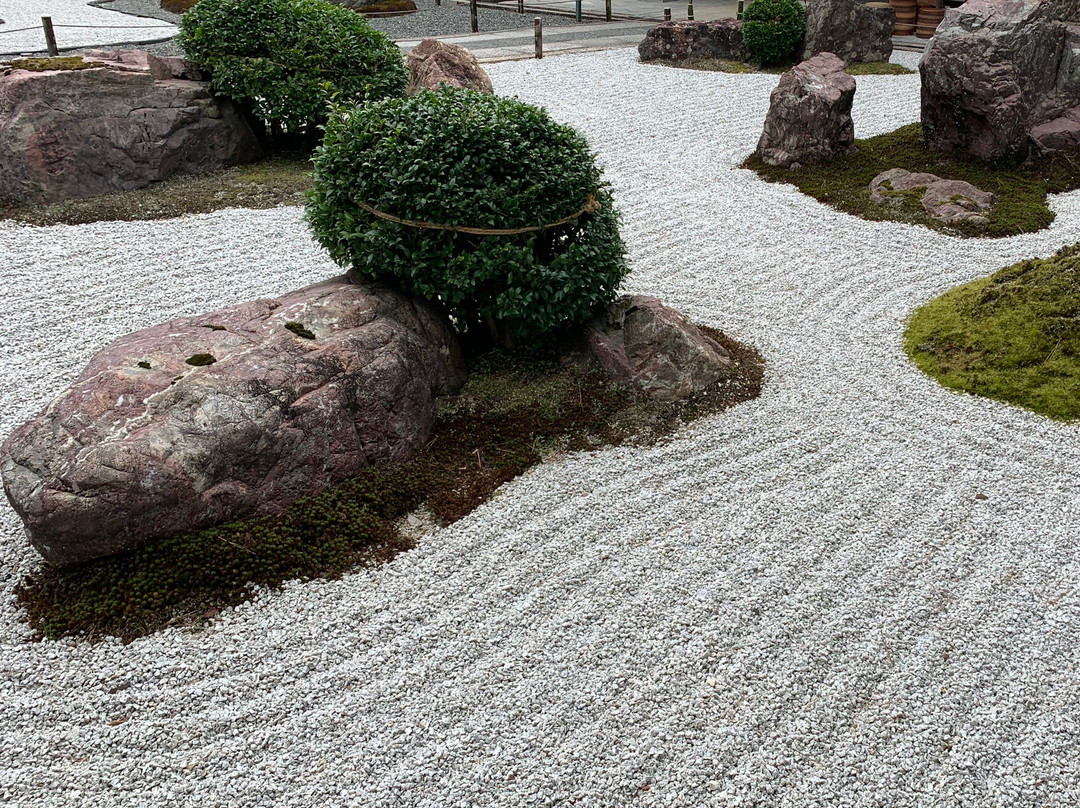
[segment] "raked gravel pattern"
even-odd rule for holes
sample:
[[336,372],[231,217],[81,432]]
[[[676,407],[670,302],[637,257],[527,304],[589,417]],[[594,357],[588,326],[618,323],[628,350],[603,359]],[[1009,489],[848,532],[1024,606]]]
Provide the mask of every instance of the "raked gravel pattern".
[[[40,18],[51,16],[59,50],[169,38],[177,33],[177,27],[159,19],[148,19],[90,5],[84,0],[0,0],[0,18],[5,22],[0,27],[0,55],[44,52],[46,45]],[[67,27],[63,26],[91,26],[87,27]]]
[[[998,241],[964,241],[916,227],[856,220],[734,167],[754,146],[776,76],[711,74],[638,65],[631,50],[490,65],[497,90],[546,105],[557,118],[579,127],[599,150],[621,205],[634,272],[628,284],[762,349],[770,365],[762,398],[694,424],[660,446],[573,455],[538,467],[502,490],[488,505],[380,569],[264,594],[195,633],[172,630],[131,643],[29,642],[10,593],[18,575],[36,563],[10,510],[0,513],[0,803],[9,806],[671,806],[1060,807],[1080,805],[1080,443],[1078,429],[997,403],[946,391],[911,367],[900,350],[904,321],[916,306],[954,285],[1080,240],[1080,193],[1054,198],[1057,221],[1044,232]],[[7,432],[57,394],[95,350],[126,331],[321,279],[332,267],[308,241],[297,209],[222,212],[178,221],[32,229],[0,224],[0,269],[5,280],[0,430]],[[918,118],[918,77],[859,77],[854,119],[861,136],[887,131]]]

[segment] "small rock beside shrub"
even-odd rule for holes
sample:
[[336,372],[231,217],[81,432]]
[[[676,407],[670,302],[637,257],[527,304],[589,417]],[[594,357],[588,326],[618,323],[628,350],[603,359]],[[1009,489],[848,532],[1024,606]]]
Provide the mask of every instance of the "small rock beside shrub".
[[654,399],[661,401],[679,401],[714,387],[723,380],[732,377],[736,372],[730,352],[691,323],[680,313],[664,305],[654,297],[624,295],[607,307],[602,314],[585,327],[583,356],[603,369],[608,377],[616,381],[633,385]]
[[436,90],[443,85],[489,93],[494,92],[490,78],[470,51],[459,45],[444,43],[428,37],[409,52],[406,58],[406,65],[409,72],[408,94],[413,95],[423,90]]

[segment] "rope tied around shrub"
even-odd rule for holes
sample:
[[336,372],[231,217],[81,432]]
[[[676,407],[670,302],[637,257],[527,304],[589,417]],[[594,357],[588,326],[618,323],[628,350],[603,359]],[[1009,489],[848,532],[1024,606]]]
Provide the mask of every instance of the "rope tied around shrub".
[[568,224],[584,215],[593,214],[600,208],[600,204],[593,194],[589,194],[582,208],[576,212],[555,222],[541,225],[515,228],[487,228],[449,225],[427,222],[407,220],[379,210],[361,200],[353,200],[359,207],[377,217],[387,221],[419,229],[439,230],[476,235],[508,236],[542,231]]

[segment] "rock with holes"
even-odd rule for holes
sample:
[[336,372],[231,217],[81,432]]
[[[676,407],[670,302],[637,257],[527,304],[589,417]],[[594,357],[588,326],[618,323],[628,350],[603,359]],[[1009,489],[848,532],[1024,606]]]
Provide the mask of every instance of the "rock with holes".
[[436,396],[454,392],[464,382],[464,367],[456,341],[446,322],[425,304],[383,287],[354,283],[344,276],[272,299],[256,300],[202,316],[178,319],[118,339],[96,356],[72,385],[36,417],[15,431],[0,448],[0,471],[9,501],[24,521],[32,544],[53,564],[73,564],[131,549],[146,541],[256,513],[279,512],[295,500],[348,477],[372,463],[404,461],[427,440],[434,421]]
[[612,379],[634,385],[652,397],[664,401],[679,400],[708,389],[733,376],[735,369],[729,352],[676,311],[664,305],[656,298],[644,296],[623,296],[608,307],[604,315],[586,326],[584,356],[604,369]]
[[1080,5],[1074,0],[969,0],[960,7],[948,10],[921,61],[923,131],[928,146],[941,150],[965,149],[988,161],[1029,154],[1033,143],[1046,151],[1072,143],[1076,117],[1080,110]]
[[879,8],[867,5],[859,0],[807,0],[806,30],[803,51],[803,59],[822,52],[834,53],[848,65],[852,64],[889,61],[893,49],[892,32],[895,21],[895,12],[890,8]]
[[413,95],[423,90],[435,90],[444,85],[489,93],[494,92],[491,80],[470,51],[461,46],[429,38],[421,41],[405,58],[409,74],[408,94]]
[[871,182],[869,188],[872,202],[883,205],[899,203],[908,192],[921,192],[921,204],[931,217],[947,223],[965,221],[985,224],[988,220],[987,215],[996,200],[994,194],[983,191],[966,181],[945,179],[931,173],[921,172],[910,172],[904,169],[894,168],[877,175]]
[[854,130],[851,112],[856,86],[854,78],[846,73],[843,60],[830,53],[820,53],[783,74],[778,85],[771,94],[770,107],[755,154],[767,164],[789,168],[830,159],[854,150]]
[[746,59],[748,55],[743,43],[742,22],[731,18],[707,21],[692,21],[664,22],[648,31],[645,38],[638,46],[640,61],[645,62],[659,60],[680,61],[691,57],[741,61]]
[[227,99],[215,97],[194,67],[175,57],[157,57],[142,51],[91,51],[79,69],[0,71],[0,197],[28,203],[52,202],[144,187],[177,174],[201,173],[252,160],[261,152],[250,126]]

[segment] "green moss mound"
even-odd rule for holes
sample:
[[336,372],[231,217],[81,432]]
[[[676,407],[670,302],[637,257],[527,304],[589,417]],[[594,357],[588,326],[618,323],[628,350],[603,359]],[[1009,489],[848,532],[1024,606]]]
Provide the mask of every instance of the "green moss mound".
[[958,287],[920,308],[911,319],[905,335],[905,348],[918,367],[945,386],[1008,402],[1060,420],[1080,419],[1080,245],[1073,245],[1047,259],[1022,261],[987,278]]
[[210,70],[213,89],[237,102],[265,124],[271,137],[313,135],[326,119],[329,100],[357,104],[405,94],[407,75],[399,49],[360,15],[322,0],[202,0],[182,18],[178,41],[193,62]]
[[340,111],[327,125],[324,142],[317,152],[307,218],[317,241],[340,263],[366,278],[388,281],[445,309],[460,331],[489,328],[512,343],[585,321],[615,297],[617,287],[628,271],[612,197],[586,141],[570,127],[557,123],[543,110],[517,100],[445,86],[441,90]]
[[10,70],[24,70],[32,72],[41,72],[57,70],[79,70],[95,68],[104,66],[101,62],[93,61],[86,61],[80,56],[72,56],[68,57],[44,57],[16,59],[9,62],[0,63],[0,75]]
[[[790,170],[767,165],[754,156],[742,163],[768,181],[791,183],[810,196],[847,213],[871,220],[889,220],[921,225],[965,237],[1003,237],[1037,231],[1046,227],[1055,219],[1047,204],[1047,195],[1080,188],[1080,153],[1068,152],[1030,159],[1021,164],[987,165],[974,156],[958,152],[946,154],[930,150],[923,145],[921,124],[911,124],[890,133],[867,139],[856,140],[857,152],[834,160]],[[880,172],[898,167],[914,172],[929,172],[947,179],[964,180],[985,191],[995,194],[997,200],[985,224],[966,222],[946,224],[933,219],[922,209],[920,193],[907,196],[901,205],[878,205],[870,200],[869,184]]]
[[711,329],[702,329],[731,352],[739,372],[732,382],[684,402],[659,403],[593,372],[563,366],[549,358],[495,353],[477,360],[460,395],[442,402],[431,441],[423,451],[404,465],[369,468],[358,477],[295,504],[280,516],[243,520],[150,543],[134,551],[70,569],[43,568],[23,580],[16,593],[35,631],[48,638],[72,635],[89,637],[116,636],[129,640],[164,627],[197,624],[225,607],[251,598],[255,586],[274,587],[289,579],[334,578],[352,569],[386,561],[415,543],[398,528],[400,518],[425,504],[437,522],[448,523],[467,515],[496,490],[552,452],[587,450],[610,444],[652,442],[688,421],[759,395],[764,365],[756,352]]

